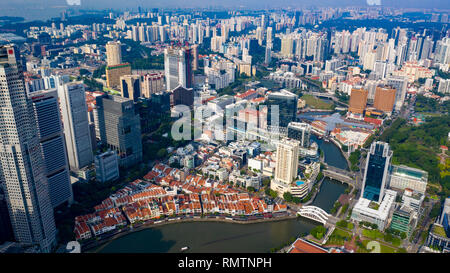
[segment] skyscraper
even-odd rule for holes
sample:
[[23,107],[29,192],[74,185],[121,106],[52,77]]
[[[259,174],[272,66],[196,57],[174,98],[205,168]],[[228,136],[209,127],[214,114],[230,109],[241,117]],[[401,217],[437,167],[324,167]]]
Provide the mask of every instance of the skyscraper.
[[266,31],[266,34],[267,38],[266,36],[267,42],[266,40],[266,45],[270,45],[272,48],[273,36],[273,31],[272,27],[268,27]]
[[289,139],[283,139],[278,143],[277,148],[276,160],[275,175],[275,179],[286,184],[291,184],[297,176],[298,168],[299,147],[299,143],[297,140]]
[[133,101],[129,99],[110,95],[96,96],[96,115],[97,123],[99,128],[101,141],[110,149],[116,151],[119,158],[119,165],[125,167],[131,166],[142,161],[142,146],[141,135],[140,118]]
[[[288,91],[283,89],[278,92],[273,92],[268,95],[267,103],[268,107],[268,125],[272,126],[287,127],[289,123],[296,120],[297,114],[298,96]],[[274,112],[275,108],[271,106],[278,106],[279,114],[278,119],[278,123],[272,123],[276,121],[276,112]]]
[[0,245],[7,241],[12,241],[14,240],[14,236],[8,209],[8,207],[4,193],[3,187],[4,185],[0,183]]
[[0,129],[0,179],[5,185],[5,192],[11,221],[16,241],[28,245],[38,245],[43,252],[50,252],[56,241],[56,231],[52,207],[49,195],[48,184],[45,174],[45,167],[39,143],[39,138],[37,134],[36,122],[33,113],[31,102],[26,96],[22,71],[22,67],[19,60],[19,53],[13,45],[0,46],[0,78],[5,79],[0,81]]
[[192,62],[192,69],[195,70],[193,71],[198,70],[199,63],[198,62],[198,57],[199,59],[198,52],[198,45],[193,45],[192,48],[193,61]]
[[388,177],[388,171],[392,155],[392,151],[391,151],[388,143],[378,141],[371,144],[370,150],[367,156],[365,171],[362,188],[362,197],[376,202],[381,202],[384,195],[385,190]]
[[136,102],[141,95],[141,76],[137,75],[125,75],[121,77],[120,76],[121,95],[122,97],[131,99],[132,100]]
[[407,77],[397,76],[392,76],[388,78],[387,79],[387,84],[392,87],[396,90],[395,95],[394,109],[397,111],[401,110],[401,108],[403,105],[406,96],[407,90],[407,86],[408,82]]
[[368,91],[363,89],[352,89],[350,97],[349,106],[349,110],[351,113],[362,114],[363,114],[366,107],[368,95]]
[[288,137],[299,141],[301,147],[308,148],[310,145],[311,125],[306,123],[292,122],[288,124]]
[[129,75],[132,73],[131,66],[129,63],[123,63],[125,64],[120,64],[111,66],[107,66],[105,71],[106,73],[106,83],[107,87],[112,88],[120,88],[120,77],[125,75]]
[[58,96],[59,98],[65,138],[70,169],[73,171],[77,171],[93,163],[94,160],[93,155],[87,109],[84,84],[73,82],[58,86]]
[[269,65],[272,59],[272,50],[270,45],[268,43],[266,46],[265,53],[265,57],[264,64]]
[[151,74],[147,74],[142,77],[142,96],[146,98],[150,98],[152,94],[153,94],[165,91],[164,86],[164,80],[165,78],[163,73],[153,73]]
[[166,48],[164,61],[165,61],[164,68],[165,66],[166,86],[168,92],[174,89],[179,85],[185,88],[193,88],[193,73],[192,64],[194,59],[191,48],[174,49],[176,48]]
[[40,144],[43,154],[46,171],[46,175],[49,186],[50,199],[54,208],[65,202],[72,203],[73,196],[69,173],[69,168],[63,131],[56,89],[46,91],[34,92],[30,95],[34,113],[37,122],[38,136],[40,140]]
[[106,44],[106,45],[107,65],[110,66],[118,65],[122,63],[121,46],[120,42],[113,42],[111,41]]
[[375,88],[377,89],[376,90],[374,102],[374,107],[378,110],[380,110],[387,113],[391,113],[393,111],[396,97],[396,90],[388,87],[383,87],[379,86]]

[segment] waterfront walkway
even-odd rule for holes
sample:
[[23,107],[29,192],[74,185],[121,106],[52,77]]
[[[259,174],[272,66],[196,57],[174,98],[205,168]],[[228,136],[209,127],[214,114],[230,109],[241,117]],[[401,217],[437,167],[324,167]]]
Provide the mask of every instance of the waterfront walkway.
[[82,252],[85,252],[106,244],[109,242],[129,234],[140,231],[150,228],[162,226],[170,224],[178,223],[199,222],[221,222],[239,224],[254,224],[259,223],[280,221],[292,219],[296,219],[298,216],[285,213],[280,213],[279,215],[275,215],[271,218],[267,218],[250,220],[235,220],[231,217],[222,217],[218,216],[212,217],[205,217],[197,216],[185,218],[176,217],[174,218],[167,218],[162,220],[154,221],[149,221],[145,223],[139,225],[129,226],[113,232],[105,234],[93,241],[82,243]]

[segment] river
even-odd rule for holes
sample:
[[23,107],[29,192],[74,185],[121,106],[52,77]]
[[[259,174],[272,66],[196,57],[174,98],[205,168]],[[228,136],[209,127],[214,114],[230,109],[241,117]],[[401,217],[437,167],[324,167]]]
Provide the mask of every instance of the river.
[[[317,223],[302,218],[272,222],[245,224],[214,222],[196,222],[176,223],[150,228],[123,236],[108,243],[93,251],[104,253],[156,253],[179,252],[182,247],[189,246],[188,252],[203,253],[264,253],[269,252],[271,248],[283,245],[293,237],[297,237],[309,232]],[[317,195],[312,204],[330,212],[334,203],[345,190],[347,186],[339,182],[325,178]],[[320,149],[324,152],[325,160],[329,165],[339,168],[348,169],[347,164],[340,151],[333,143],[320,140],[313,136],[312,140],[317,142]]]

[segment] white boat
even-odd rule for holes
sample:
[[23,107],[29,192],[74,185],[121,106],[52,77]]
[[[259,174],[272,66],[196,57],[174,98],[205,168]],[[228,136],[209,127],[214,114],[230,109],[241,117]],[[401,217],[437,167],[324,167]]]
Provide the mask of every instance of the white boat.
[[189,249],[189,247],[185,246],[186,247],[182,247],[181,250],[181,251],[185,251]]

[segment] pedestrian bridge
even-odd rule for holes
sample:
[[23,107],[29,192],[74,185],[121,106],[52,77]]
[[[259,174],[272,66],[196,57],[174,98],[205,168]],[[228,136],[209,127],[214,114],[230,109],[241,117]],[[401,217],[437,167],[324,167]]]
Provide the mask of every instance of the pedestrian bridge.
[[322,209],[318,207],[314,206],[304,206],[299,210],[297,214],[303,217],[322,223],[324,225],[326,224],[328,220],[331,215],[326,212]]

